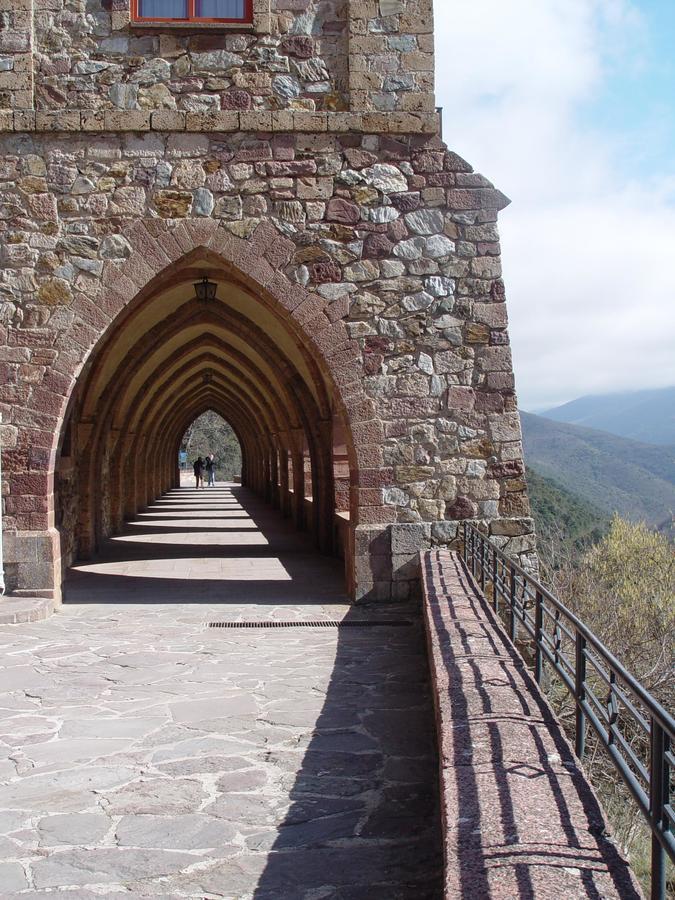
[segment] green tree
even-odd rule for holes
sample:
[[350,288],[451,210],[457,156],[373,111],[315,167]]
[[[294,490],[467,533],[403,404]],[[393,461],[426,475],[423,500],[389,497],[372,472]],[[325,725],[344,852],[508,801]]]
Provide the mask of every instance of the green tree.
[[[612,520],[607,534],[594,546],[582,554],[574,553],[568,545],[565,552],[557,552],[555,560],[544,562],[544,580],[565,605],[581,619],[639,682],[667,709],[672,710],[675,693],[673,670],[675,663],[675,555],[673,546],[666,535],[653,531],[645,523],[635,524],[616,516]],[[630,856],[633,867],[645,886],[649,883],[650,857],[650,833],[627,788],[593,732],[589,729],[585,766],[599,794],[619,842]],[[549,698],[568,731],[573,732],[574,705],[567,690],[552,675]],[[637,756],[646,764],[649,757],[649,738],[626,717],[624,735]],[[596,696],[603,698],[607,691],[605,682],[588,671]]]
[[205,457],[213,453],[217,466],[217,479],[222,480],[231,480],[241,475],[241,449],[237,438],[231,426],[219,415],[213,411],[207,411],[197,418],[186,431],[181,442],[181,451],[187,452],[188,468],[198,456]]

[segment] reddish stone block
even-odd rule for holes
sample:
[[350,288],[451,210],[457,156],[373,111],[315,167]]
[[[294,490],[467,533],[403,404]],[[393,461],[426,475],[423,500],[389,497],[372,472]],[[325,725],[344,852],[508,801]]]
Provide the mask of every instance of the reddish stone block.
[[326,308],[326,313],[330,321],[333,322],[345,319],[349,312],[349,299],[347,295],[333,302]]
[[386,234],[392,242],[397,243],[405,239],[410,235],[403,219],[398,219],[389,224]]
[[[358,469],[365,468],[378,467],[383,464],[383,456],[382,445],[363,445],[355,446],[355,450]],[[354,477],[357,477],[357,473],[354,473]]]
[[364,351],[366,354],[371,353],[384,353],[391,349],[391,342],[388,338],[376,336],[368,336],[364,343]]
[[362,376],[358,346],[355,341],[346,338],[344,342],[334,347],[329,347],[324,351],[329,371],[332,373],[334,362],[339,361],[349,360],[352,376],[349,383],[360,380]]
[[295,251],[295,246],[293,242],[282,236],[278,235],[266,248],[265,255],[268,261],[273,268],[277,269],[288,264],[292,257]]
[[331,260],[327,259],[315,262],[310,267],[310,277],[313,282],[317,284],[332,283],[339,283],[342,279],[342,272],[339,266]]
[[295,310],[308,296],[308,292],[299,285],[293,284],[281,273],[277,272],[273,280],[267,287],[272,295],[286,310],[291,311]]
[[449,190],[447,194],[447,203],[450,208],[456,210],[504,209],[510,202],[506,196],[494,188],[478,188],[476,189],[459,189]]
[[396,519],[396,513],[394,507],[378,506],[360,507],[358,513],[358,523],[363,525],[395,523]]
[[354,425],[352,431],[355,444],[368,444],[379,443],[384,440],[384,429],[381,420],[372,420],[371,422],[357,423]]
[[49,370],[46,374],[42,381],[42,388],[62,397],[68,396],[72,383],[70,378],[53,370]]
[[420,206],[421,202],[421,195],[417,192],[407,193],[396,193],[391,196],[392,205],[403,214],[417,210]]
[[13,329],[8,336],[8,342],[9,346],[25,347],[31,348],[42,347],[50,347],[54,343],[55,335],[51,332],[43,330],[33,329],[29,330],[19,329]]
[[[426,175],[427,186],[431,187],[453,188],[456,182],[456,177],[453,173],[445,172],[440,173]],[[449,201],[447,205],[451,205]]]
[[221,93],[221,108],[224,110],[240,110],[244,111],[250,109],[252,105],[252,97],[247,91],[241,90],[232,90]]
[[475,401],[475,392],[472,388],[464,387],[452,387],[448,389],[447,400],[447,408],[450,410],[473,410]]
[[518,477],[524,474],[525,469],[523,460],[511,460],[495,464],[490,467],[490,473],[495,478],[509,478]]
[[477,508],[473,502],[466,497],[458,497],[454,502],[446,504],[446,518],[452,520],[474,519],[477,514]]
[[306,322],[322,313],[326,305],[326,300],[315,294],[307,294],[303,300],[292,312],[293,318],[300,322]]
[[350,168],[357,169],[365,168],[371,166],[377,162],[378,158],[375,154],[360,148],[345,149],[345,157]]
[[509,341],[509,336],[507,332],[502,330],[491,330],[490,333],[490,345],[495,346],[508,346],[510,342]]
[[394,470],[391,468],[385,468],[369,469],[361,468],[357,476],[357,483],[359,487],[366,488],[381,488],[391,486],[395,482]]
[[466,173],[472,173],[473,169],[470,164],[454,152],[445,150],[444,159],[444,167],[446,171]]
[[424,152],[412,154],[412,164],[413,168],[416,173],[438,173],[443,171],[444,167],[444,153],[441,151],[424,151]]
[[407,422],[403,421],[394,421],[392,422],[387,422],[385,426],[385,433],[387,438],[396,437],[403,437],[408,434],[409,427]]
[[497,392],[475,391],[475,410],[482,413],[497,412],[504,412],[504,400],[501,394]]
[[363,254],[364,258],[384,259],[391,255],[393,248],[392,242],[383,234],[369,234],[364,241],[364,247]]
[[309,59],[315,54],[315,42],[309,35],[292,35],[284,38],[280,45],[280,52],[301,59]]
[[382,506],[382,490],[375,488],[360,488],[357,492],[357,498],[360,506]]
[[347,404],[348,415],[351,422],[356,422],[369,421],[373,419],[377,412],[377,408],[375,402],[369,398],[364,399],[360,393],[354,394],[354,399]]
[[270,141],[262,140],[250,140],[243,143],[235,153],[234,162],[248,162],[272,160],[272,151]]
[[344,199],[338,197],[334,197],[328,202],[326,210],[326,220],[330,222],[334,222],[347,225],[355,225],[359,222],[361,217],[359,206]]
[[30,408],[38,412],[45,412],[56,417],[60,417],[62,409],[65,405],[64,396],[55,394],[49,390],[38,388],[34,388],[31,393],[30,398]]
[[278,161],[278,160],[266,162],[265,166],[267,175],[271,177],[295,177],[311,175],[315,175],[317,170],[316,162],[312,159],[302,159],[304,160],[286,161]]
[[45,513],[49,511],[48,496],[23,495],[11,493],[5,499],[5,508],[8,514],[13,515],[20,516],[32,513]]

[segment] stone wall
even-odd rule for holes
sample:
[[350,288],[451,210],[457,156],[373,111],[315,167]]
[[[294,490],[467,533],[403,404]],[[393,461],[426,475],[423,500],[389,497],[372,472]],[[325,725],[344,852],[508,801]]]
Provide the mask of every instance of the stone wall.
[[306,0],[301,16],[283,10],[284,0],[274,0],[275,34],[191,32],[164,29],[131,27],[128,18],[122,27],[113,30],[113,14],[103,6],[83,17],[73,10],[70,0],[62,0],[56,7],[43,10],[35,18],[35,46],[37,70],[36,108],[46,110],[65,107],[92,109],[178,109],[195,112],[259,109],[346,109],[347,59],[348,52],[346,10],[343,0]]
[[131,23],[127,0],[103,0],[86,4],[65,0],[18,0],[1,13],[7,25],[0,33],[0,109],[75,110],[177,110],[200,113],[227,110],[328,110],[433,111],[433,34],[430,0],[255,0],[253,27],[188,27]]
[[[294,247],[282,274],[326,302],[330,319],[341,321],[364,366],[363,388],[375,411],[370,442],[381,446],[381,462],[359,494],[362,523],[394,527],[390,543],[355,550],[375,582],[379,568],[393,567],[402,581],[413,581],[419,548],[454,540],[459,520],[483,520],[501,545],[527,562],[533,548],[508,334],[496,220],[505,198],[437,139],[422,135],[328,134],[108,134],[95,136],[24,134],[3,137],[0,197],[3,233],[0,346],[4,382],[0,394],[4,421],[11,423],[17,444],[5,452],[9,483],[21,484],[22,473],[45,466],[31,454],[48,453],[54,442],[56,399],[69,390],[72,362],[64,347],[98,327],[91,320],[104,266],[114,260],[120,266],[133,250],[124,233],[140,220],[166,220],[169,226],[200,217],[216,220],[225,231],[247,239],[266,221]],[[9,498],[5,526],[20,531],[45,527],[49,518],[41,500]]]
[[[526,491],[497,234],[497,214],[509,201],[441,142],[434,106],[432,0],[253,0],[254,22],[244,27],[133,24],[125,0],[0,0],[0,301],[0,403],[7,482],[5,505],[8,561],[16,587],[58,592],[60,556],[69,563],[79,544],[88,548],[165,485],[167,472],[154,480],[130,473],[135,497],[121,497],[122,470],[79,485],[78,453],[95,431],[99,470],[120,454],[119,434],[108,439],[101,425],[85,419],[74,430],[72,453],[59,463],[56,454],[67,410],[103,337],[153,277],[203,245],[254,294],[264,295],[310,351],[327,379],[323,389],[336,405],[317,416],[314,447],[333,448],[319,426],[336,411],[345,431],[350,471],[324,487],[313,519],[327,520],[330,504],[351,513],[348,578],[357,596],[406,598],[416,582],[418,550],[454,541],[462,519],[482,521],[501,546],[530,564],[534,543]],[[295,452],[296,490],[302,492],[301,457],[276,434],[246,477],[278,496],[276,452]],[[81,513],[97,501],[95,528]],[[315,489],[328,466],[315,460]]]

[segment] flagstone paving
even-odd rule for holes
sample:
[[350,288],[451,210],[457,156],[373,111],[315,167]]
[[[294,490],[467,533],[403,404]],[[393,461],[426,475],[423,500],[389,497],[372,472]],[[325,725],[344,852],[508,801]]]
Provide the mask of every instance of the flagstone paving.
[[[120,540],[108,542],[99,560],[72,573],[65,607],[48,621],[0,627],[0,893],[2,897],[249,898],[256,900],[431,900],[440,896],[440,860],[433,730],[422,630],[413,610],[351,609],[344,596],[338,565],[313,553],[307,539],[288,531],[279,517],[251,499],[243,489],[200,491],[173,492],[136,520]],[[208,621],[355,619],[410,619],[411,627],[209,629]]]

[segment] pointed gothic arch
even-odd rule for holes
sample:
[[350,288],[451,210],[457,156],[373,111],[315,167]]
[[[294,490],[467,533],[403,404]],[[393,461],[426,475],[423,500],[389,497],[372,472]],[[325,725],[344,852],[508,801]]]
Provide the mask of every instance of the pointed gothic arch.
[[[346,296],[332,302],[288,279],[283,271],[296,249],[269,221],[261,223],[249,239],[237,238],[214,220],[189,220],[176,223],[153,219],[140,221],[119,235],[128,257],[106,263],[97,296],[76,295],[73,309],[77,318],[61,349],[68,352],[70,371],[63,373],[63,406],[49,474],[51,495],[64,489],[59,452],[67,433],[76,472],[77,522],[74,534],[55,552],[67,566],[75,556],[90,556],[105,537],[120,529],[124,520],[176,483],[176,446],[186,426],[203,410],[212,407],[232,423],[243,449],[243,482],[290,515],[298,527],[310,526],[322,551],[335,550],[335,490],[333,482],[333,422],[338,420],[349,463],[349,537],[338,542],[344,547],[349,590],[355,595],[358,579],[354,562],[354,533],[360,524],[386,527],[389,510],[373,502],[373,488],[386,482],[381,463],[382,427],[363,388],[364,372],[360,350],[345,328]],[[218,283],[218,300],[207,305],[192,296],[192,283],[205,275]],[[311,464],[312,505],[308,523],[305,505],[305,448]],[[61,575],[55,558],[53,590],[58,593]],[[58,523],[61,533],[68,529],[62,512]]]

